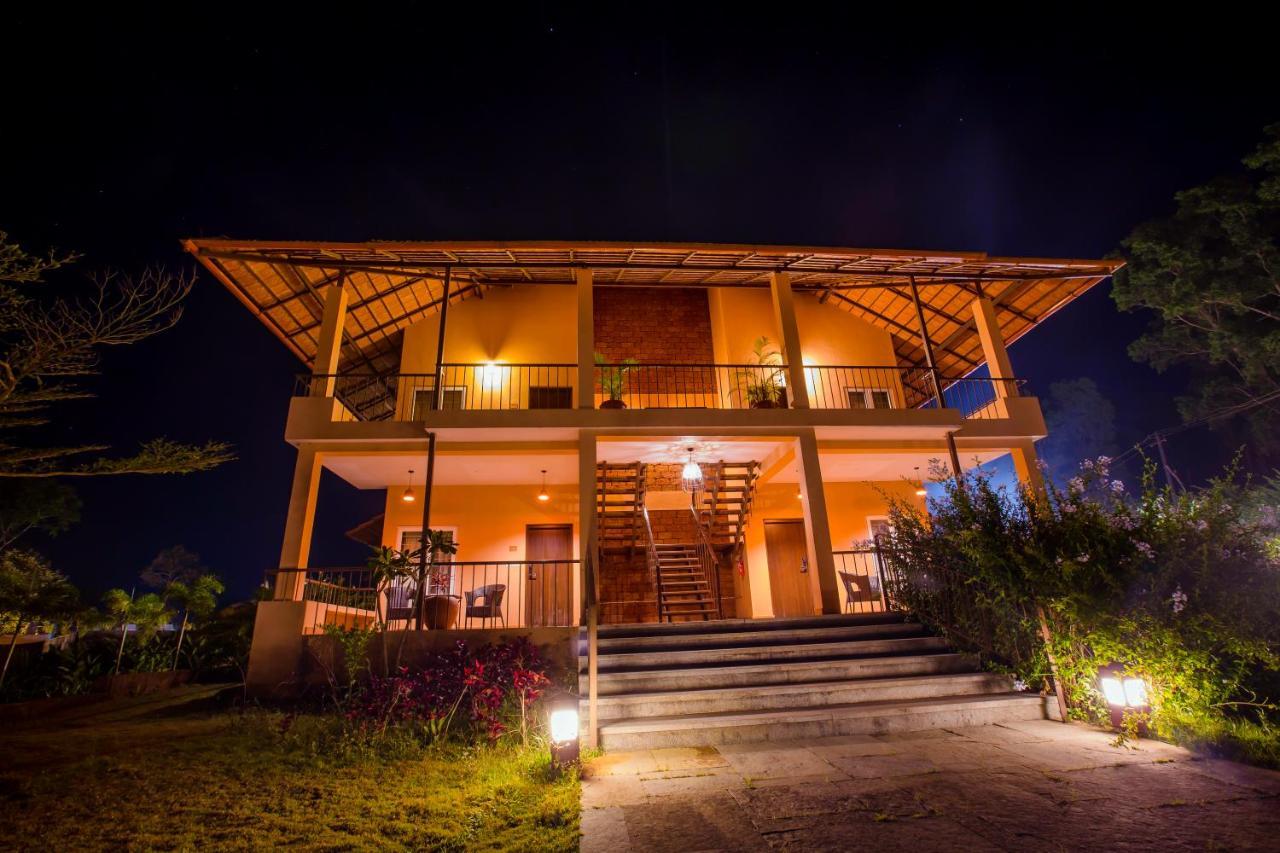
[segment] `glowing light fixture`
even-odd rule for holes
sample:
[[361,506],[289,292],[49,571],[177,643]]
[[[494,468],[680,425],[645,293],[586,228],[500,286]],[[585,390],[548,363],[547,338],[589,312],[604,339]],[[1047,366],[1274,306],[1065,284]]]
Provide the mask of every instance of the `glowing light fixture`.
[[928,494],[922,481],[919,476],[919,466],[915,466],[917,487],[914,494],[918,497],[924,497]]
[[1116,708],[1144,708],[1148,706],[1148,692],[1146,682],[1141,678],[1121,676],[1119,666],[1113,666],[1105,669],[1099,680],[1099,686],[1107,703]]
[[409,484],[402,494],[401,500],[406,503],[412,503],[416,501],[416,496],[413,490],[412,482],[414,473],[413,469],[409,469]]
[[1123,683],[1124,693],[1126,704],[1131,707],[1144,707],[1148,704],[1146,686],[1144,680],[1137,678],[1124,678]]
[[1123,688],[1121,679],[1113,677],[1105,677],[1100,680],[1100,685],[1105,698],[1109,705],[1120,706],[1124,706],[1126,702],[1125,692]]
[[546,469],[541,469],[542,481],[541,488],[537,495],[537,500],[541,502],[547,502],[550,498],[546,485]]
[[687,448],[688,454],[688,459],[682,470],[682,487],[684,491],[691,493],[701,490],[704,484],[703,475],[700,465],[693,460],[693,452],[694,448],[691,446]]
[[579,732],[579,716],[576,704],[569,704],[573,697],[567,697],[561,702],[554,706],[550,712],[549,719],[551,764],[556,771],[579,762],[580,755]]
[[482,387],[487,390],[491,390],[501,387],[503,375],[503,368],[494,362],[489,362],[482,365],[479,370],[479,376]]

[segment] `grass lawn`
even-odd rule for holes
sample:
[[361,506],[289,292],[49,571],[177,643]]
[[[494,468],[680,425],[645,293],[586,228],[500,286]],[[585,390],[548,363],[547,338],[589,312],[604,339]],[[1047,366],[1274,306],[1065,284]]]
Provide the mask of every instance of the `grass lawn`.
[[163,695],[99,703],[44,715],[37,721],[0,724],[0,846],[90,849],[297,848],[307,850],[393,849],[430,850],[577,850],[580,784],[572,774],[549,780],[548,759],[541,750],[445,747],[403,759],[369,758],[334,760],[286,745],[272,729],[280,717],[260,711],[246,719],[210,708],[211,688],[195,687]]

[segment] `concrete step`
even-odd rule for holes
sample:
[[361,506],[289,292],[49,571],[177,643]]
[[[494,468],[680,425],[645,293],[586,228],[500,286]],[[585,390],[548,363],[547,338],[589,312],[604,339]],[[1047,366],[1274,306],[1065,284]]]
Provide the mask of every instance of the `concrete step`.
[[850,658],[897,654],[917,654],[941,651],[947,646],[939,637],[914,637],[818,643],[675,650],[656,650],[602,654],[597,657],[599,671],[658,669],[682,666],[712,666],[739,663],[761,663],[794,660],[817,660],[833,658]]
[[1021,693],[992,694],[836,705],[814,708],[796,708],[723,714],[687,715],[611,721],[600,726],[600,745],[607,750],[629,750],[668,747],[682,747],[860,734],[881,734],[1042,719],[1046,716],[1045,701],[1040,695]]
[[[599,626],[598,633],[599,638],[638,637],[692,633],[718,633],[783,631],[801,628],[810,628],[843,625],[886,624],[906,622],[906,616],[899,612],[887,611],[873,614],[842,614],[754,619],[725,619],[703,626],[673,626],[662,623],[625,623]],[[580,633],[584,640],[586,635],[584,628]]]
[[795,646],[800,649],[813,644],[826,644],[857,640],[869,640],[924,636],[925,632],[921,624],[910,622],[895,622],[886,624],[824,625],[820,627],[798,627],[787,630],[692,633],[688,632],[642,637],[599,637],[597,648],[601,656],[622,652],[659,651],[663,650],[678,651],[745,648],[756,646]]
[[771,662],[761,664],[743,663],[721,666],[682,667],[671,669],[599,672],[599,696],[626,694],[776,685],[801,685],[805,683],[931,675],[971,672],[977,668],[977,659],[965,654],[945,652],[919,655],[886,655],[867,657],[826,659],[811,661]]
[[966,673],[773,685],[608,695],[598,699],[598,719],[602,721],[708,714],[720,714],[908,700],[1011,692],[1010,677],[988,672]]

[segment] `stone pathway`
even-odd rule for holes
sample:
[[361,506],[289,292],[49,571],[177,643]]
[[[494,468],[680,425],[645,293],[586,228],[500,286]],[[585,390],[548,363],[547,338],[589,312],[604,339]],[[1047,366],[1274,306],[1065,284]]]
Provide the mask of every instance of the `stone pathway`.
[[1110,735],[1079,725],[1038,721],[877,736],[852,736],[689,749],[663,749],[605,755],[588,763],[583,776],[582,851],[837,850],[913,851],[1090,850],[1280,850],[1280,774],[1223,760],[1197,758],[1181,748],[1145,740],[1136,748],[1115,748]]

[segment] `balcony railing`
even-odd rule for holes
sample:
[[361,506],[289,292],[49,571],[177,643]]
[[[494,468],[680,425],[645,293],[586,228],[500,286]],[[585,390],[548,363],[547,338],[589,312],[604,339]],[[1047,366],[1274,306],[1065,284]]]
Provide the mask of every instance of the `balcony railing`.
[[[536,561],[460,561],[434,566],[423,595],[423,628],[454,629],[520,627],[564,627],[577,625],[576,589],[579,560],[544,560]],[[295,600],[300,596],[306,604],[302,634],[321,634],[330,626],[346,629],[371,627],[381,619],[391,631],[415,628],[416,581],[410,577],[376,586],[369,568],[282,569],[267,573],[276,600]]]
[[[301,396],[322,395],[329,386],[342,406],[335,419],[346,421],[424,421],[431,411],[477,411],[570,409],[578,407],[576,364],[447,364],[441,365],[439,388],[436,373],[408,374],[345,373],[332,375],[301,374],[295,392]],[[594,364],[592,406],[600,408],[655,409],[728,409],[787,408],[793,404],[786,365],[636,364]],[[1023,379],[939,378],[935,386],[933,371],[923,367],[817,365],[804,367],[807,396],[813,409],[888,409],[937,408],[936,391],[941,390],[944,407],[959,410],[964,419],[995,419],[1009,416],[1001,400],[1022,394]]]
[[882,552],[873,546],[855,550],[833,552],[842,609],[846,613],[865,613],[880,612],[893,609],[889,597],[889,586],[886,582],[887,566]]

